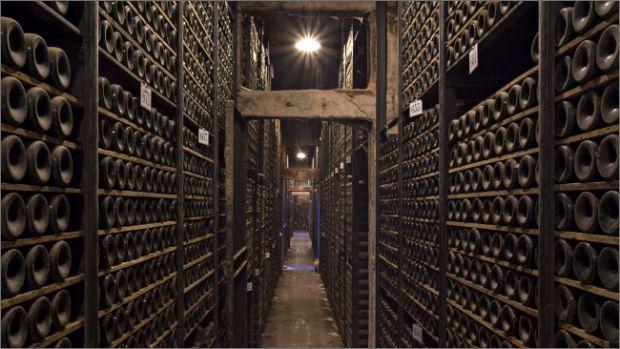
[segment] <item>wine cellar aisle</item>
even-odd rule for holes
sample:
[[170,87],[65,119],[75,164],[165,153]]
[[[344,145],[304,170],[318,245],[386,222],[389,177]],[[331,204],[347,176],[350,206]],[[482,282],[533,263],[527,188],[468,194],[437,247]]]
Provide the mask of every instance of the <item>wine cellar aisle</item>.
[[619,347],[619,286],[620,204],[619,31],[618,1],[182,1],[2,1],[1,6],[1,243],[1,347],[41,347],[455,347]]
[[291,240],[291,246],[284,262],[285,268],[276,288],[272,307],[266,319],[266,328],[262,338],[261,347],[318,348],[334,348],[343,346],[342,342],[330,309],[320,277],[313,269],[314,254],[308,232],[295,231]]

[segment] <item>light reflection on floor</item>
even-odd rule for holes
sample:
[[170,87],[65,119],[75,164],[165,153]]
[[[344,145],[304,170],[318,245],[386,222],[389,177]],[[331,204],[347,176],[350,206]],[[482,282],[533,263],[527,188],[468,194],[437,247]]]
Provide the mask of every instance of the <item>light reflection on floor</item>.
[[301,264],[296,264],[290,265],[284,264],[283,266],[283,270],[287,271],[288,270],[314,270],[314,266],[313,265]]

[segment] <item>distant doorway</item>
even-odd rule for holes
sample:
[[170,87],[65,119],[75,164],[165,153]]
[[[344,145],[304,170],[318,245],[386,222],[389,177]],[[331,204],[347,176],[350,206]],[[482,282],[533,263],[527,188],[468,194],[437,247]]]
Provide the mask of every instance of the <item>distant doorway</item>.
[[309,192],[305,191],[305,192],[292,192],[293,204],[293,231],[309,231],[309,213],[310,215],[309,206]]

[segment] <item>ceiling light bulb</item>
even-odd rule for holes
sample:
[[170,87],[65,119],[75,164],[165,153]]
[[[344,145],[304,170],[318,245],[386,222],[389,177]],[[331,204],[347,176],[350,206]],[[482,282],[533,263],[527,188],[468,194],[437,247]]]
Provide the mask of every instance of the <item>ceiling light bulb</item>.
[[306,37],[301,39],[294,45],[300,51],[308,53],[314,52],[318,50],[321,46],[319,42],[314,38],[310,37]]
[[296,155],[297,158],[300,159],[304,159],[306,158],[306,154],[303,152],[298,152]]

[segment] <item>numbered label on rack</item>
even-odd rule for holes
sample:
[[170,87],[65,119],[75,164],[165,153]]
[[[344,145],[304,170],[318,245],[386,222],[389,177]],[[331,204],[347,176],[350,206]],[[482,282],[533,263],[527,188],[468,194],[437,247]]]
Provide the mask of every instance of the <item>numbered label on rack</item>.
[[469,53],[469,72],[470,74],[477,68],[479,63],[478,48],[478,44],[474,44],[471,49]]
[[151,109],[152,94],[152,90],[149,86],[144,83],[140,83],[140,106],[150,111]]
[[349,164],[350,164],[352,160],[351,161],[351,157],[349,154],[346,158],[346,163]]
[[257,268],[255,268],[254,273],[255,276],[259,276],[260,272],[261,271]]
[[198,140],[199,144],[201,144],[209,146],[210,142],[210,137],[209,133],[206,129],[200,128],[198,131]]
[[423,336],[422,329],[420,325],[414,322],[412,325],[412,334],[414,339],[418,342],[422,343]]
[[413,101],[412,101],[409,106],[409,117],[411,118],[420,115],[422,115],[423,111],[423,105],[422,100],[418,99],[417,99]]
[[253,290],[253,286],[252,282],[247,282],[246,286],[247,292],[251,292]]
[[266,259],[270,258],[270,253],[268,252],[265,253],[265,257]]
[[343,170],[345,166],[344,162],[340,162],[340,169]]

